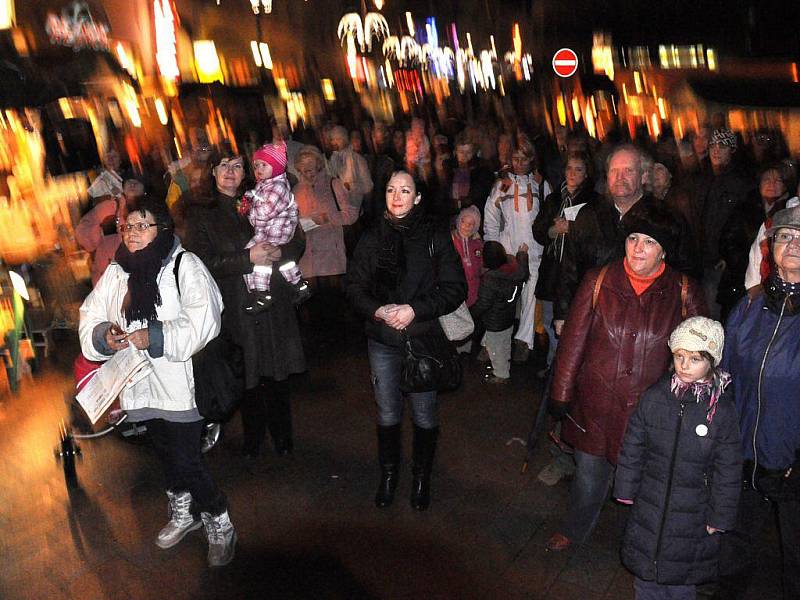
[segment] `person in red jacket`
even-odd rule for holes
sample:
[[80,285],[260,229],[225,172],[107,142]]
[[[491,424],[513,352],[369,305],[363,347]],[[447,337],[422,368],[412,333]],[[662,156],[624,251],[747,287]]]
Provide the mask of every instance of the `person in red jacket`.
[[665,259],[678,245],[679,231],[667,208],[651,205],[624,218],[625,238],[625,258],[589,271],[581,282],[571,306],[556,354],[550,404],[551,413],[558,418],[563,417],[562,437],[575,448],[576,473],[571,486],[568,510],[558,530],[546,544],[551,551],[564,550],[574,542],[583,542],[593,530],[609,491],[628,419],[636,408],[639,398],[667,369],[671,356],[667,343],[670,333],[686,317],[708,314],[700,286],[667,265]]

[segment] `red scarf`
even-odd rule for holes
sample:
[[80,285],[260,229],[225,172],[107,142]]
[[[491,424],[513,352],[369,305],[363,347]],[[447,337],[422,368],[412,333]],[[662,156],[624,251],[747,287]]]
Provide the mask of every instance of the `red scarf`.
[[655,273],[650,276],[644,277],[636,274],[629,266],[627,258],[624,258],[624,267],[628,278],[637,296],[641,296],[652,284],[658,277],[662,275],[665,269],[665,264],[663,261]]

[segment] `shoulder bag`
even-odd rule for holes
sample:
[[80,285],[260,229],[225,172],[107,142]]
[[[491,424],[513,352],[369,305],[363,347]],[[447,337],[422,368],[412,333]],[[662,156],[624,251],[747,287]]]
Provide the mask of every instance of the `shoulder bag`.
[[[206,346],[192,356],[192,362],[195,391],[195,402],[199,413],[206,419],[217,422],[226,420],[235,409],[244,391],[244,360],[242,347],[232,342],[226,335],[222,334],[208,342]],[[175,256],[174,273],[179,296],[180,296],[179,267],[183,252]]]

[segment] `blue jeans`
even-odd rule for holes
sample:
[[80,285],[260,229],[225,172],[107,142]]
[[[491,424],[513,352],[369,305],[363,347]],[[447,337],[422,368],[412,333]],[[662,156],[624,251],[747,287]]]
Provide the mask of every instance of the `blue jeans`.
[[549,339],[547,359],[547,365],[552,366],[558,343],[558,339],[555,334],[555,331],[553,327],[554,311],[554,301],[540,301],[542,305],[542,318],[544,327]]
[[616,468],[604,457],[592,455],[576,450],[574,456],[576,467],[574,478],[571,484],[568,511],[562,522],[561,533],[574,542],[584,542],[595,527],[602,508],[610,492],[610,487]]
[[437,392],[409,393],[404,395],[400,390],[401,365],[404,354],[404,348],[386,345],[368,338],[368,354],[377,410],[377,421],[379,426],[392,426],[401,422],[404,408],[405,395],[410,399],[413,423],[424,429],[431,429],[439,425]]

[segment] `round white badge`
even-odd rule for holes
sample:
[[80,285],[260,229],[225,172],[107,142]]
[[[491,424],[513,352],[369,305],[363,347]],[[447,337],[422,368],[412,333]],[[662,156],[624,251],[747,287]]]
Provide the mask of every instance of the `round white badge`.
[[699,424],[696,428],[695,430],[697,435],[703,437],[707,435],[708,433],[708,427],[704,424]]

